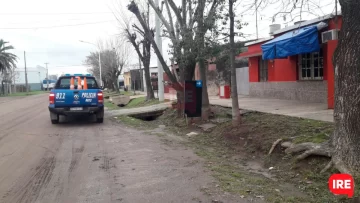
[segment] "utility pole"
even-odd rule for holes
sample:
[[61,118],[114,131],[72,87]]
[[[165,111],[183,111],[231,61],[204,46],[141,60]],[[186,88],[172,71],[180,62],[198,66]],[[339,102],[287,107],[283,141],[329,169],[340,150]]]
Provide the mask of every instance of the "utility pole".
[[[163,68],[159,59],[157,60],[158,72],[158,97],[160,102],[164,101],[164,93],[163,74]],[[157,14],[155,14],[155,24],[156,28],[155,32],[156,36],[156,43],[159,49],[161,56],[162,54],[162,40],[160,34],[160,20]],[[155,3],[158,8],[159,6],[159,0],[155,0]]]
[[16,76],[15,67],[13,67],[13,79],[14,89],[14,93],[16,93]]
[[141,58],[139,56],[139,60],[140,74],[140,87],[142,92],[144,91],[143,78],[143,73],[144,75],[143,71],[144,72],[142,68]]
[[101,88],[105,88],[103,86],[102,74],[101,59],[101,51],[99,47],[99,66],[100,78],[100,82]]
[[256,19],[256,39],[258,39],[258,9],[257,0],[255,0],[255,5]]
[[335,28],[337,32],[338,26],[338,9],[337,11],[338,7],[337,4],[338,6],[338,0],[335,0]]
[[47,92],[49,89],[49,81],[48,68],[48,63],[45,63],[47,72],[46,76],[47,82]]
[[24,50],[24,57],[25,71],[25,78],[26,92],[28,93],[29,92],[28,85],[27,71],[26,60],[26,53]]
[[40,88],[42,92],[43,90],[43,85],[41,79],[41,74],[42,73],[38,72],[39,76]]
[[100,80],[100,85],[102,89],[103,87],[102,73],[101,60],[101,50],[99,46],[95,44],[81,40],[79,40],[80,42],[90,44],[96,47],[97,47],[97,48],[99,52],[99,58],[98,60],[99,64]]

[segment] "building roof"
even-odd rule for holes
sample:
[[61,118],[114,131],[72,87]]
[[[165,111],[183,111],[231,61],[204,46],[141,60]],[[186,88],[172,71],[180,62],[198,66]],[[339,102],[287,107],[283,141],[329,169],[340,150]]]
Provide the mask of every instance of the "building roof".
[[251,45],[256,44],[270,40],[274,38],[273,36],[266,38],[262,38],[251,42],[245,43],[244,46],[248,46]]
[[[300,23],[300,24],[290,26],[277,30],[272,33],[270,37],[266,38],[258,39],[258,40],[246,43],[245,42],[245,46],[248,46],[260,43],[273,39],[275,35],[278,35],[289,31],[303,27],[314,24],[318,23],[325,20],[331,19],[335,17],[335,13],[333,13],[323,16],[310,20],[305,21]],[[341,12],[339,11],[337,12],[338,16],[341,15]]]
[[[272,35],[276,35],[281,34],[285,32],[286,32],[299,28],[310,25],[321,22],[322,21],[334,18],[335,17],[335,13],[333,13],[323,16],[310,20],[308,20],[297,25],[294,25],[290,26],[274,31]],[[341,15],[341,11],[337,12],[338,15]]]

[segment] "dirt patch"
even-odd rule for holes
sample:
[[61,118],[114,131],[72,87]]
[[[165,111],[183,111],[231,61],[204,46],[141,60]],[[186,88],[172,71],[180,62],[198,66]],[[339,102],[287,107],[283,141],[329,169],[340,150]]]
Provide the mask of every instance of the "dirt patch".
[[[282,146],[277,146],[270,156],[268,153],[274,142],[279,139],[291,139],[294,143],[310,142],[321,143],[328,139],[333,130],[333,123],[323,122],[298,118],[253,112],[247,112],[242,118],[242,123],[235,127],[232,126],[230,121],[217,123],[215,127],[209,132],[202,131],[197,126],[203,124],[200,120],[188,126],[184,119],[176,118],[176,110],[168,109],[159,119],[150,122],[157,126],[162,124],[173,133],[187,140],[184,144],[193,148],[197,154],[207,161],[205,165],[212,171],[213,175],[219,182],[219,187],[225,191],[247,197],[264,199],[269,202],[346,202],[344,198],[335,196],[328,191],[328,179],[334,170],[319,174],[328,162],[329,158],[321,157],[310,157],[297,163],[293,156],[285,154]],[[214,115],[212,120],[226,119],[231,109],[213,106]],[[185,135],[193,131],[201,133],[190,137]]]

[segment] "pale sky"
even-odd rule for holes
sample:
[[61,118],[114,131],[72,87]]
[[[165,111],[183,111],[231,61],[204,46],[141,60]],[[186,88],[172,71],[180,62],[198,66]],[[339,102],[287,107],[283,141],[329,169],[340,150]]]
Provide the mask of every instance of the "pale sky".
[[[86,72],[87,67],[83,66],[83,62],[90,51],[96,51],[96,47],[89,44],[81,43],[79,40],[95,43],[100,39],[105,40],[113,38],[121,32],[120,26],[112,12],[116,9],[122,11],[122,14],[128,17],[133,16],[126,8],[128,0],[30,0],[1,0],[0,25],[0,38],[10,42],[15,48],[14,53],[18,55],[19,59],[18,64],[19,69],[24,68],[23,52],[26,51],[26,59],[28,67],[34,67],[38,65],[44,66],[47,61],[50,74],[71,73],[81,73]],[[248,9],[248,4],[243,0],[237,7],[237,13],[239,17],[242,15],[241,20],[250,24],[242,29],[247,39],[252,39],[256,38],[255,13],[254,9]],[[269,29],[269,25],[272,24],[271,17],[279,10],[276,4],[265,8],[259,8],[258,28],[259,32],[259,37],[268,37]],[[303,20],[312,19],[333,12],[335,7],[333,0],[318,0],[321,9],[315,9],[315,15],[303,14]],[[167,49],[168,40],[163,40],[163,52],[165,58],[168,62]],[[279,16],[274,23],[279,23],[285,26],[283,17]],[[139,62],[135,54],[134,57],[130,60],[133,65]],[[151,66],[156,66],[156,59],[153,54]],[[285,21],[289,21],[290,17],[288,17]],[[287,24],[292,25],[293,21]],[[123,8],[119,8],[121,3]],[[249,3],[254,1],[248,0]]]

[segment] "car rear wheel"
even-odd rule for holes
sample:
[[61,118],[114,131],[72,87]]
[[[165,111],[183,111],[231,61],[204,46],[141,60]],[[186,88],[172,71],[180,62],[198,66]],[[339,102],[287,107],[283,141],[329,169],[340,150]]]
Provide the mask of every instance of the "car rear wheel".
[[97,123],[103,123],[103,118],[97,118]]
[[59,115],[58,115],[54,113],[50,112],[50,117],[52,125],[53,124],[58,124],[59,122]]

